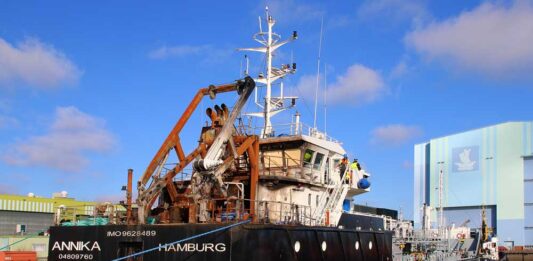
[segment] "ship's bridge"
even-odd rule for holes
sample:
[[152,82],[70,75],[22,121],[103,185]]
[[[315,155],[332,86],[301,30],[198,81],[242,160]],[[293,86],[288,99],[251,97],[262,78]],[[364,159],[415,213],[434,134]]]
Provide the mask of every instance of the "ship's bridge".
[[260,139],[259,175],[259,179],[265,181],[271,180],[273,185],[280,183],[300,183],[323,187],[331,187],[342,183],[350,186],[347,196],[352,196],[364,193],[371,190],[368,188],[360,188],[359,181],[370,176],[363,170],[353,170],[349,169],[348,179],[341,181],[340,165],[344,154],[346,153],[339,141],[302,123],[281,124],[272,126],[277,131],[268,137]]

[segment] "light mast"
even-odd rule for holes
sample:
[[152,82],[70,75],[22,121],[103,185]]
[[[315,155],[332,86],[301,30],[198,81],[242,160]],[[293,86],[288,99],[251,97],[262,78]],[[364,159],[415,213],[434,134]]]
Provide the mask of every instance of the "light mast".
[[[269,137],[274,135],[274,131],[272,126],[271,117],[280,112],[294,106],[296,97],[289,97],[283,96],[283,86],[281,85],[280,96],[272,97],[272,86],[275,81],[290,73],[295,73],[296,69],[296,64],[282,64],[280,69],[272,66],[272,57],[275,50],[285,44],[297,39],[297,34],[295,30],[290,38],[281,42],[281,36],[273,32],[275,21],[268,11],[268,6],[266,9],[267,32],[262,32],[261,17],[259,17],[259,32],[253,35],[253,39],[263,45],[262,47],[244,48],[240,48],[237,50],[246,51],[252,51],[265,53],[266,59],[266,75],[260,74],[257,78],[253,79],[258,83],[263,84],[266,89],[265,92],[266,92],[263,104],[258,101],[257,89],[256,87],[255,103],[264,110],[261,112],[247,113],[247,115],[259,117],[264,117],[264,125],[261,132],[261,138]],[[285,106],[284,101],[289,99],[293,101],[289,106]]]

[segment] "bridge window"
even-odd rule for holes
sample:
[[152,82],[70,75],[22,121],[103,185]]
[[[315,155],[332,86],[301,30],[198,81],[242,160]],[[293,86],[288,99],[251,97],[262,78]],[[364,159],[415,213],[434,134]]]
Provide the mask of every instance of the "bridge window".
[[306,149],[303,156],[303,165],[304,167],[308,167],[308,166],[312,165],[313,154],[315,153],[314,151],[310,149]]
[[324,154],[318,153],[317,153],[315,157],[314,165],[314,169],[320,169],[322,162],[324,158]]
[[335,168],[339,166],[340,162],[340,159],[334,159],[334,165],[333,165]]
[[303,159],[305,163],[311,163],[312,158],[314,153],[314,151],[310,149],[306,149],[306,151],[305,151]]

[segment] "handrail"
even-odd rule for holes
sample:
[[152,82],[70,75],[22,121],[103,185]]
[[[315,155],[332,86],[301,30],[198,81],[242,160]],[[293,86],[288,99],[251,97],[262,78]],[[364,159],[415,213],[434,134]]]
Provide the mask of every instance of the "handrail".
[[337,205],[342,198],[342,195],[347,193],[347,189],[351,186],[344,184],[345,177],[350,174],[350,168],[347,166],[339,182],[334,184],[335,185],[333,189],[326,188],[326,189],[322,194],[319,201],[319,204],[313,213],[313,218],[317,225],[323,223],[322,221],[324,218],[326,211],[334,210]]
[[[245,199],[210,199],[208,205],[212,206],[209,213],[211,217],[205,222],[210,223],[226,223],[245,220],[251,218],[251,209],[244,206],[253,204],[250,203],[254,203],[255,213],[254,223],[258,223],[262,224],[266,223],[285,224],[299,224],[310,225],[312,224],[311,207],[297,204],[278,201],[255,200]],[[221,205],[226,207],[217,207],[216,203],[220,203],[223,202]]]
[[[314,128],[308,125],[301,122],[299,123],[292,122],[288,123],[273,124],[271,128],[279,134],[277,135],[283,135],[294,136],[303,134],[325,140],[337,143],[341,143],[340,141],[325,133],[321,132]],[[255,127],[243,125],[246,132],[247,133],[259,135],[262,133],[262,127],[257,126]],[[304,134],[303,130],[307,130]],[[271,136],[274,137],[275,135]]]

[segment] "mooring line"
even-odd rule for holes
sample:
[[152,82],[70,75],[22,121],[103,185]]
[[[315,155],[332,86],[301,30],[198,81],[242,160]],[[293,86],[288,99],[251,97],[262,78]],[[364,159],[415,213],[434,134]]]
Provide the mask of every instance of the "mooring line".
[[223,227],[215,229],[211,231],[206,232],[196,235],[183,239],[173,242],[162,245],[152,248],[136,253],[126,256],[118,258],[112,260],[115,261],[124,260],[128,258],[137,256],[160,249],[161,248],[180,243],[207,235],[228,229],[245,224],[251,222],[251,220],[248,220],[244,221],[233,224]]
[[16,241],[11,244],[9,244],[0,248],[0,250],[7,249],[14,245],[26,240],[30,238],[37,237],[38,237],[40,233],[47,232],[45,231],[39,231],[41,232],[37,232],[37,234],[31,234],[27,236],[20,240]]

